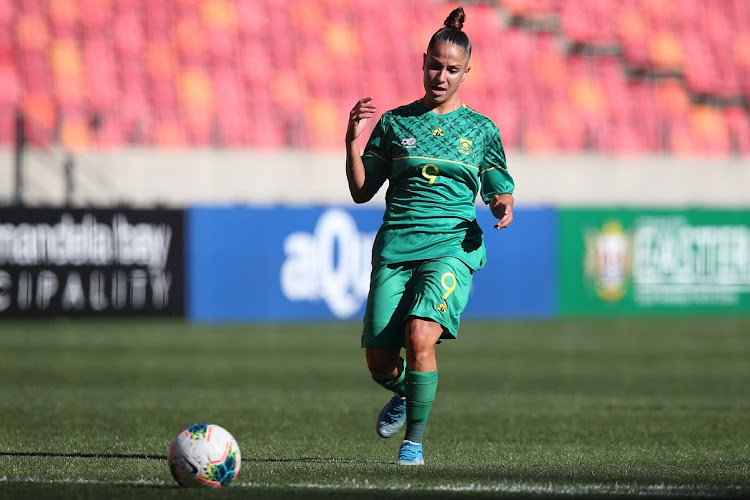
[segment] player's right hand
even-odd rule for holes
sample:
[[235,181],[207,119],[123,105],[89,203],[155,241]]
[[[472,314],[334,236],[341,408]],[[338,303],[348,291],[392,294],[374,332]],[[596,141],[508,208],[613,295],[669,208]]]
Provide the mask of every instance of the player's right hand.
[[351,110],[347,130],[346,138],[348,142],[355,140],[360,136],[365,127],[367,120],[373,116],[377,108],[375,104],[372,101],[373,97],[366,97],[359,100]]

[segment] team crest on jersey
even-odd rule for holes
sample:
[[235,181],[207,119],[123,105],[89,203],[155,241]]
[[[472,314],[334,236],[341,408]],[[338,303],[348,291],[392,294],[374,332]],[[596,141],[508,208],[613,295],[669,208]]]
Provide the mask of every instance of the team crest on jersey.
[[416,138],[412,137],[408,138],[402,138],[401,141],[401,145],[405,148],[411,148],[415,146],[416,142]]
[[440,137],[444,137],[444,133],[441,127],[437,127],[433,132],[432,135],[435,136]]
[[471,154],[472,150],[473,142],[467,139],[461,138],[459,140],[458,151],[463,154],[467,155]]

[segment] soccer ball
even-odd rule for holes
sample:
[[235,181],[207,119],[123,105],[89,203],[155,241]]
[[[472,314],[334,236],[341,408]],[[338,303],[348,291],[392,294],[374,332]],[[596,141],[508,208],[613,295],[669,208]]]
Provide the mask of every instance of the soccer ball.
[[188,487],[204,486],[220,488],[229,484],[237,475],[240,469],[241,461],[240,449],[235,439],[226,429],[214,424],[197,423],[190,426],[179,433],[172,441],[169,447],[167,459],[172,476],[181,486]]

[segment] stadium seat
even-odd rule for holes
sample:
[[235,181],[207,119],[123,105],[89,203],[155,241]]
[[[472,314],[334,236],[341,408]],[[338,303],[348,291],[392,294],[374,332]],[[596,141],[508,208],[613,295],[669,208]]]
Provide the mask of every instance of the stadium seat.
[[204,26],[198,18],[185,17],[177,19],[174,29],[174,35],[177,52],[182,64],[196,66],[201,66],[205,64],[207,52],[207,34]]
[[231,31],[236,27],[237,17],[234,6],[234,2],[230,0],[202,0],[200,5],[202,17],[209,28]]
[[14,17],[15,11],[14,4],[14,0],[0,0],[0,27],[9,27]]
[[66,151],[79,152],[88,148],[91,142],[91,136],[90,125],[87,119],[79,115],[68,113],[61,124],[60,137],[60,142],[62,146]]
[[18,73],[12,65],[8,63],[0,63],[0,105],[5,109],[8,107],[13,108],[22,94],[22,85]]
[[180,149],[185,147],[189,144],[184,131],[180,122],[176,120],[172,120],[156,122],[153,127],[152,138],[151,144],[158,147],[169,149]]
[[214,107],[214,96],[211,81],[207,73],[199,68],[184,70],[179,76],[179,96],[181,113],[185,121],[185,127],[190,142],[199,145],[206,145],[212,142]]
[[744,155],[750,154],[750,118],[744,108],[737,106],[733,106],[725,109],[724,114],[725,121],[727,125],[730,139],[730,145],[731,149],[735,154]]
[[115,46],[118,51],[125,56],[130,57],[139,57],[142,52],[144,42],[143,37],[141,20],[136,14],[129,12],[123,13],[114,17],[112,35]]
[[9,104],[0,102],[0,144],[9,145],[15,141],[15,128],[16,108],[15,104]]
[[142,16],[142,22],[145,38],[151,42],[159,42],[164,43],[172,41],[174,34],[174,6],[173,2],[161,2],[159,9],[150,9],[148,15]]
[[177,59],[177,55],[170,43],[161,40],[147,42],[144,55],[145,73],[147,77],[154,79],[164,79],[170,81],[175,78],[179,64]]
[[699,149],[702,153],[714,156],[726,156],[730,151],[730,138],[728,129],[723,114],[714,108],[705,106],[694,106],[691,111],[690,116],[690,123],[694,138],[698,143]]
[[31,143],[47,145],[53,142],[57,132],[58,116],[57,106],[54,99],[51,94],[41,93],[26,93],[23,97],[20,103],[20,109],[24,113],[26,124],[26,135]]
[[83,63],[79,47],[75,41],[62,39],[52,42],[50,52],[54,90],[59,102],[64,106],[70,106],[77,107],[82,105],[85,92],[83,78]]
[[525,127],[521,142],[522,148],[532,154],[547,156],[556,153],[558,149],[555,138],[555,133],[548,128],[542,125],[532,125]]
[[678,39],[672,33],[666,32],[658,32],[652,34],[648,40],[648,46],[650,65],[653,69],[679,72],[682,68],[684,59],[682,49]]
[[621,42],[624,57],[631,65],[644,68],[649,66],[650,60],[646,40],[649,34],[648,24],[643,15],[633,6],[631,6],[620,10],[618,22],[618,31]]
[[66,38],[75,36],[77,27],[79,20],[79,4],[77,0],[52,0],[47,2],[47,8],[49,23],[54,36],[60,38]]
[[[106,37],[111,21],[111,0],[79,0],[80,21],[82,28],[84,38],[88,39]],[[158,15],[155,11],[152,15]],[[162,9],[153,9],[156,11]]]
[[655,92],[657,111],[659,117],[666,123],[672,124],[678,122],[684,122],[688,118],[690,107],[690,99],[686,89],[679,80],[672,79],[659,82],[655,87]]
[[605,92],[600,83],[594,78],[587,76],[579,76],[571,79],[569,86],[569,101],[574,112],[577,117],[591,127],[599,126],[605,119],[607,112],[605,96]]
[[334,150],[340,147],[342,139],[342,127],[345,125],[346,115],[340,115],[338,111],[338,105],[331,99],[313,99],[305,110],[305,134],[311,146],[318,149],[329,150]]
[[40,15],[23,13],[16,17],[15,29],[16,39],[19,49],[24,52],[31,51],[43,51],[47,49],[49,43],[50,37],[48,26],[46,20]]

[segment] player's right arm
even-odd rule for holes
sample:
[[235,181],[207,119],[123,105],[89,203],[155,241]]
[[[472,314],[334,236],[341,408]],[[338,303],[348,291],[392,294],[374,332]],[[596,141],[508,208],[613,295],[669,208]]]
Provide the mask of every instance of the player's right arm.
[[366,188],[366,172],[361,156],[361,152],[359,144],[359,137],[364,129],[368,119],[375,115],[376,106],[372,101],[372,97],[366,97],[359,100],[350,113],[346,135],[346,172],[350,193],[355,203],[364,203],[370,200],[375,195]]

